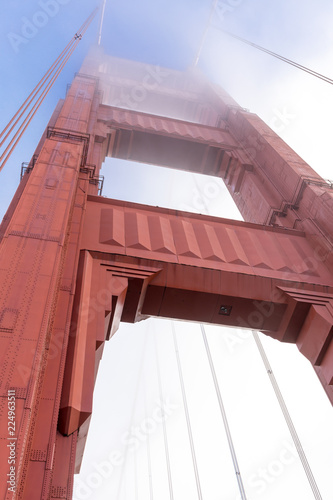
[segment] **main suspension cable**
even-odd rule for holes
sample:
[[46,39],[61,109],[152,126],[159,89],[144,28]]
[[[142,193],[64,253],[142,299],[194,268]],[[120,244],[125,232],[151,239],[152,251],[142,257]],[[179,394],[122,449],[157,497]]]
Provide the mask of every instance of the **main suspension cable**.
[[31,121],[40,107],[45,98],[51,89],[55,81],[66,64],[72,53],[75,49],[77,44],[76,42],[75,44],[62,63],[55,74],[45,88],[32,107],[22,123],[5,149],[0,157],[0,162],[2,161],[0,167],[0,171],[8,160],[25,131],[29,125]]
[[246,493],[243,484],[240,470],[231,434],[227,418],[226,412],[224,406],[220,389],[211,353],[206,334],[205,329],[203,324],[200,324],[201,331],[208,359],[212,377],[214,382],[215,389],[223,421],[226,434],[233,463],[237,481],[241,497],[242,500],[247,500]]
[[95,9],[89,16],[68,44],[41,79],[0,134],[0,137],[5,136],[1,142],[0,147],[4,144],[20,121],[24,114],[30,109],[27,115],[23,120],[17,131],[15,132],[7,146],[0,157],[0,172],[8,160],[29,124],[47,95],[56,80],[88,28],[96,14],[98,9]]
[[333,85],[333,79],[330,78],[320,73],[313,70],[294,61],[278,54],[272,51],[250,41],[238,36],[231,33],[218,27],[218,26],[214,25],[213,27],[224,33],[229,36],[238,40],[253,47],[285,62],[299,69],[328,83]]
[[176,355],[177,365],[181,388],[184,409],[185,413],[187,428],[190,444],[193,465],[196,483],[197,492],[199,500],[203,499],[198,468],[195,450],[192,429],[189,412],[184,381],[181,363],[176,333],[174,324],[175,323],[171,322],[172,333],[173,337],[174,347]]
[[231,37],[251,46],[268,54],[311,75],[316,77],[330,84],[333,84],[333,79],[330,78],[320,73],[283,56],[241,37],[221,28],[221,27],[216,24],[211,23],[213,15],[215,11],[217,3],[217,0],[215,0],[211,10],[209,18],[205,27],[196,58],[194,63],[194,67],[196,66],[199,60],[210,25],[211,26],[216,29]]
[[71,46],[74,42],[74,37],[67,45],[42,78],[29,95],[25,100],[17,111],[0,134],[1,138],[11,125],[10,129],[7,133],[0,143],[1,147],[5,141],[10,133],[23,115],[26,110],[35,97],[58,65],[64,56],[69,50]]
[[322,500],[322,498],[311,469],[292,420],[285,402],[277,382],[271,366],[261,341],[257,332],[253,330],[252,333],[261,357],[273,388],[279,404],[292,438],[311,488],[316,500]]
[[[86,20],[60,54],[29,95],[25,100],[9,122],[0,134],[0,139],[9,127],[17,117],[23,107],[23,111],[15,122],[14,126],[27,108],[27,107],[38,92],[45,83],[66,54],[70,49],[75,40],[81,39],[79,34],[83,30],[88,27],[88,23],[92,20],[95,14],[95,10]],[[2,145],[8,134],[7,134],[0,144],[1,147]]]

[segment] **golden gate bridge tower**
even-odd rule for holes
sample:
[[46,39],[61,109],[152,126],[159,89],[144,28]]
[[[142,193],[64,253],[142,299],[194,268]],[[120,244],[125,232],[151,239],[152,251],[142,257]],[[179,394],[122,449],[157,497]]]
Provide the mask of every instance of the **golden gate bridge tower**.
[[[194,71],[180,72],[114,58],[97,45],[89,53],[67,92],[56,108],[30,162],[26,167],[20,184],[0,227],[0,281],[1,411],[4,415],[15,398],[15,428],[9,437],[7,422],[2,417],[0,477],[10,477],[9,452],[15,456],[15,496],[20,499],[71,499],[74,473],[79,469],[92,410],[92,398],[95,379],[105,342],[115,334],[121,321],[133,323],[152,316],[255,329],[283,342],[295,343],[312,364],[329,398],[333,403],[333,277],[332,273],[333,209],[333,189],[257,116],[240,107],[224,90],[210,83]],[[222,178],[244,218],[243,222],[113,200],[100,196],[102,163],[106,157],[128,159]],[[14,497],[3,481],[0,487],[0,498]],[[98,314],[88,315],[98,299]]]

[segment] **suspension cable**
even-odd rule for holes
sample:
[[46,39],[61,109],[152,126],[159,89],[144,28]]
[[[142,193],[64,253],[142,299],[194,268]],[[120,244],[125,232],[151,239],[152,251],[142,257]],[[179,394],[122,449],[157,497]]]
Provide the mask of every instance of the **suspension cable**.
[[101,43],[102,33],[104,19],[106,3],[106,0],[104,0],[103,3],[101,16],[99,29],[98,40],[98,45],[102,44]]
[[242,500],[247,500],[246,494],[244,488],[241,475],[233,442],[227,418],[226,412],[224,406],[220,389],[212,357],[207,338],[204,326],[203,324],[200,324],[201,331],[208,359],[212,377],[214,382],[215,389],[223,421],[227,438],[232,459],[239,489]]
[[48,79],[60,62],[64,56],[69,50],[71,46],[74,42],[74,39],[72,39],[58,57],[29,95],[25,100],[9,122],[0,134],[1,138],[11,125],[12,126],[3,139],[0,144],[1,147],[5,141],[10,133],[18,122],[30,104]]
[[[151,459],[150,438],[149,433],[147,433],[146,445],[147,457],[148,473],[149,495],[149,500],[153,500],[153,489],[152,474]],[[147,405],[146,382],[144,378],[144,394],[143,399],[144,397],[144,404],[145,418],[146,420],[148,418],[147,407]]]
[[[87,30],[88,26],[87,26],[81,31],[81,35],[77,35],[73,46],[68,53],[67,53],[60,66],[39,97],[28,114],[8,145],[0,157],[0,161],[2,160],[9,149],[10,150],[6,157],[1,166],[1,169],[8,159],[34,116],[59,75],[71,56],[86,30]],[[13,146],[10,148],[13,143]]]
[[133,457],[134,475],[134,500],[138,500],[138,470],[137,457],[137,453],[135,452]]
[[[68,44],[41,79],[39,82],[28,96],[0,134],[1,138],[8,128],[13,122],[22,109],[24,107],[23,111],[15,122],[14,126],[27,108],[27,106],[31,103],[33,99],[40,89],[45,83],[53,72],[58,64],[59,64],[65,55],[70,49],[75,40],[79,40],[83,37],[82,31],[87,29],[88,26],[95,15],[95,10],[86,20],[73,37]],[[1,147],[3,143],[6,138],[7,138],[8,134],[6,136],[0,144]],[[78,35],[79,32],[82,35]]]
[[[19,121],[22,116],[41,89],[45,84],[57,67],[66,56],[72,47],[73,43],[76,46],[81,39],[84,33],[88,27],[89,20],[93,18],[93,12],[83,24],[75,35],[67,45],[45,74],[26,99],[12,118],[7,125],[0,134],[0,137],[2,137],[12,123],[12,126],[3,139],[0,144],[2,146],[12,130],[16,127],[15,126]],[[71,53],[74,51],[72,49]]]
[[292,438],[302,464],[315,498],[318,500],[322,500],[322,497],[320,493],[311,469],[299,438],[290,415],[283,397],[277,382],[271,366],[261,341],[257,332],[252,329],[252,333],[261,357],[267,372],[279,404]]
[[175,323],[171,322],[174,346],[177,362],[178,373],[180,381],[183,403],[185,413],[188,435],[190,443],[191,452],[194,471],[196,483],[197,492],[199,500],[203,499],[198,468],[195,450],[192,429],[189,412],[183,375],[180,357],[178,346],[176,333],[174,324]]
[[[147,333],[145,333],[140,362],[138,370],[138,374],[136,382],[135,389],[134,399],[131,411],[130,422],[129,427],[132,431],[137,404],[140,386],[142,380],[144,363],[146,356],[147,337]],[[116,498],[119,499],[123,486],[124,480],[124,476],[126,476],[126,466],[128,458],[129,450],[129,442],[130,441],[126,440],[126,444],[124,456],[124,460],[122,466],[117,490],[117,494]],[[133,451],[136,453],[136,450]],[[126,480],[125,485],[126,487]]]
[[[47,95],[51,89],[54,83],[76,47],[77,43],[76,43],[66,57],[57,71],[39,97],[29,112],[25,119],[16,132],[4,151],[0,157],[0,161],[3,163],[0,166],[0,171],[8,160],[16,146],[38,110]],[[6,155],[7,151],[9,153]]]
[[200,57],[207,35],[217,4],[218,0],[214,0],[214,2],[212,5],[210,13],[204,30],[202,36],[198,51],[194,62],[193,66],[196,67]]
[[205,27],[199,48],[197,54],[194,65],[195,68],[199,60],[206,37],[210,26],[222,32],[227,35],[240,41],[251,46],[285,62],[301,70],[326,82],[333,85],[333,79],[326,76],[294,61],[278,54],[272,51],[261,46],[225,30],[221,28],[217,25],[211,23],[212,18],[215,11],[218,0],[216,0],[213,5],[210,14],[209,18]]
[[18,129],[13,136],[1,156],[0,161],[2,160],[0,167],[0,172],[8,160],[20,139],[28,126],[56,80],[91,23],[96,14],[98,9],[95,9],[88,17],[79,30],[54,62],[17,111],[1,133],[0,137],[7,133],[1,142],[0,146],[3,145],[28,109],[32,105],[30,110]]
[[161,404],[162,420],[163,436],[166,461],[167,468],[168,484],[169,490],[170,500],[174,500],[173,487],[171,469],[170,459],[169,452],[168,440],[165,417],[165,412],[163,406],[164,399],[162,382],[161,377],[158,352],[156,338],[153,334],[154,345],[156,364],[158,384],[159,396]]
[[229,36],[238,40],[255,48],[264,52],[289,64],[299,69],[328,83],[333,84],[333,79],[330,78],[324,75],[309,68],[278,54],[263,47],[243,38],[233,34],[214,25],[214,29],[215,28]]

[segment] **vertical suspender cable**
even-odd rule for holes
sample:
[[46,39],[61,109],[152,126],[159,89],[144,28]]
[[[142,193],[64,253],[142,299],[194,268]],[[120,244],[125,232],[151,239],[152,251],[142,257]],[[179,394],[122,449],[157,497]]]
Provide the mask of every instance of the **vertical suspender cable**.
[[[129,474],[128,473],[128,469],[126,469],[124,473],[125,475],[125,480],[123,484],[124,485],[123,490],[124,493],[123,498],[124,496],[123,500],[127,500],[127,491],[128,491],[127,487],[128,483],[127,478]],[[117,496],[117,500],[120,499],[119,493]],[[121,493],[121,492],[122,491],[118,492]]]
[[193,66],[196,67],[198,63],[207,35],[216,6],[217,6],[218,0],[214,0],[214,2],[211,8],[210,14],[205,27],[201,40],[198,51],[196,56],[195,61]]
[[188,407],[184,382],[179,351],[174,323],[171,322],[173,338],[175,351],[176,355],[178,372],[180,381],[183,403],[184,407],[188,433],[190,444],[192,459],[196,483],[197,492],[199,500],[203,500],[200,481],[196,457],[191,424]]
[[[138,396],[142,375],[145,357],[146,356],[147,334],[145,334],[143,347],[142,350],[141,357],[136,384],[135,390],[135,394],[131,413],[130,422],[130,428],[132,428],[136,407]],[[119,500],[121,492],[124,478],[125,468],[126,463],[129,450],[128,445],[128,441],[125,450],[125,454],[122,468],[116,498]]]
[[133,461],[134,469],[134,500],[138,500],[138,474],[137,459],[137,455],[138,454],[134,453]]
[[283,414],[297,451],[310,485],[315,498],[318,500],[322,500],[322,497],[320,493],[311,469],[297,433],[283,397],[273,372],[267,356],[258,334],[256,331],[252,331],[254,339],[267,372],[271,383]]
[[99,29],[98,40],[98,45],[102,44],[101,43],[102,33],[104,19],[106,3],[106,0],[103,0],[103,3],[101,17]]
[[201,331],[210,367],[211,372],[215,387],[216,392],[223,421],[230,450],[235,472],[240,493],[242,500],[246,500],[246,496],[243,484],[239,467],[235,450],[226,414],[219,385],[216,374],[214,365],[205,330],[204,326],[200,324]]
[[157,373],[158,384],[159,396],[161,404],[162,414],[162,422],[163,432],[164,446],[166,459],[168,482],[170,500],[174,500],[172,478],[170,461],[168,441],[166,425],[164,408],[163,407],[164,399],[163,390],[160,371],[159,360],[157,345],[156,338],[154,334],[154,344],[155,354]]
[[[149,433],[147,433],[146,446],[147,456],[148,474],[149,494],[149,500],[153,500],[153,489],[152,476],[151,457],[150,442],[150,438]],[[144,402],[145,418],[146,420],[148,416],[147,411],[147,397],[145,387],[145,382],[144,385]]]

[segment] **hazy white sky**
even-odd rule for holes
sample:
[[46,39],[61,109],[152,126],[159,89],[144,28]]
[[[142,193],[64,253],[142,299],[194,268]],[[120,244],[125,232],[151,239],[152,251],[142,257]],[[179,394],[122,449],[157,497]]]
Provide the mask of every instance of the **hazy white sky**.
[[[94,414],[81,474],[76,482],[75,498],[145,500],[150,499],[148,470],[149,456],[151,461],[154,500],[171,499],[168,485],[164,438],[166,432],[171,463],[171,476],[175,500],[197,498],[170,324],[155,320],[136,325],[124,326],[107,345],[97,381]],[[207,331],[249,500],[311,500],[312,495],[271,391],[263,366],[250,336],[240,331],[229,332],[210,326]],[[219,83],[243,106],[258,114],[269,124],[323,177],[333,178],[331,155],[332,87],[301,72],[224,36],[219,29],[211,28],[198,66],[209,78]],[[91,0],[13,1],[4,5],[1,20],[1,126],[5,124],[27,94],[97,3]],[[193,62],[211,3],[207,0],[153,0],[132,1],[108,0],[103,35],[103,45],[110,54],[185,70]],[[333,4],[327,0],[272,0],[220,0],[214,23],[331,77]],[[176,326],[204,500],[238,500],[237,486],[198,326],[183,323]],[[322,494],[323,500],[333,500],[332,480],[333,454],[332,409],[307,361],[299,355],[294,347],[263,339]],[[226,195],[220,183],[210,178],[195,179],[173,172],[167,175],[152,169],[142,169],[136,179],[133,175],[133,166],[112,165],[118,183],[106,183],[105,196],[134,199],[140,190],[143,203],[176,206],[231,217]],[[95,40],[97,20],[40,111],[12,159],[0,175],[0,213],[2,217],[18,183],[21,162],[29,160],[53,108],[80,65],[89,45]],[[161,394],[158,386],[154,337],[156,341],[163,388],[163,400],[167,416],[165,430],[160,418]],[[48,12],[44,26],[36,27],[37,13]],[[120,180],[132,178],[134,183],[124,193]],[[158,202],[149,196],[149,182],[153,183]],[[14,34],[25,38],[19,44]]]

